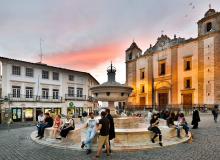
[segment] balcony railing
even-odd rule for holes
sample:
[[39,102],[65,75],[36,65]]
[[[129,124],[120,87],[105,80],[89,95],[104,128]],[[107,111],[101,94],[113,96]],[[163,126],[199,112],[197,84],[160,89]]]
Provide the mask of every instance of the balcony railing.
[[58,96],[39,96],[39,101],[44,102],[62,102],[62,97]]
[[11,101],[20,102],[18,101],[27,102],[39,101],[42,102],[62,102],[62,97],[58,96],[44,96],[28,95],[21,95],[23,94],[17,95],[9,94],[9,100]]
[[34,95],[17,95],[9,94],[9,100],[12,101],[37,101],[38,97]]
[[84,95],[70,94],[66,94],[65,97],[66,100],[87,100],[86,97],[88,96]]

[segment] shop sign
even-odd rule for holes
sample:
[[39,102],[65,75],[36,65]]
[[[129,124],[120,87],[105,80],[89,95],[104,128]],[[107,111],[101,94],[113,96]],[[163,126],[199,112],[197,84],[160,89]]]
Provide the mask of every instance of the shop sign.
[[69,108],[74,108],[75,107],[73,102],[69,102]]

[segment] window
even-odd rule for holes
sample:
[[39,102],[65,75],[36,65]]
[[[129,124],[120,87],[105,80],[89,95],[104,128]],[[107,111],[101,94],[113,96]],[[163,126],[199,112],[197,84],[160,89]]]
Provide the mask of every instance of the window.
[[161,76],[166,74],[166,65],[165,61],[160,61],[159,64],[159,75]]
[[207,22],[206,28],[207,33],[208,32],[212,30],[212,23],[210,22],[208,24]]
[[31,87],[26,87],[26,98],[33,98],[33,88]]
[[47,88],[42,88],[42,98],[44,99],[48,99],[49,97],[49,89]]
[[145,93],[145,87],[146,86],[142,85],[140,86],[141,92],[141,93]]
[[83,95],[83,88],[77,88],[77,97],[82,97]]
[[59,97],[59,90],[57,89],[53,89],[53,99],[58,99]]
[[33,69],[31,68],[26,68],[26,76],[29,77],[33,77]]
[[74,75],[69,75],[69,81],[74,81]]
[[75,91],[74,92],[74,87],[68,87],[68,96],[74,97]]
[[192,57],[186,57],[188,58],[184,58],[184,71],[190,71],[192,67]]
[[144,70],[146,69],[142,68],[144,69],[140,69],[140,78],[142,81],[145,77],[145,71]]
[[21,75],[21,67],[19,66],[12,66],[12,74],[15,75]]
[[59,80],[59,73],[57,72],[53,72],[53,80]]
[[132,53],[129,53],[129,60],[132,60]]
[[42,79],[49,79],[49,71],[43,70],[42,71]]
[[191,81],[191,77],[188,77],[184,79],[184,85],[185,89],[190,89],[192,86]]
[[20,98],[21,94],[20,96],[21,88],[20,86],[12,86],[12,94],[13,98]]

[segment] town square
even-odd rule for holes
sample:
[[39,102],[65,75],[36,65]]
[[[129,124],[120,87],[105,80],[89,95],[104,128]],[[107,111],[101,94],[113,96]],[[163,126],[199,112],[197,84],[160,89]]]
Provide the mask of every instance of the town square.
[[134,160],[138,159],[161,160],[181,159],[192,160],[220,160],[220,126],[218,117],[220,105],[220,2],[213,0],[197,0],[143,1],[124,0],[118,1],[99,0],[89,1],[30,0],[12,1],[0,0],[0,14],[1,20],[0,35],[0,160],[56,160],[60,159],[67,160],[71,159],[80,160],[92,159]]

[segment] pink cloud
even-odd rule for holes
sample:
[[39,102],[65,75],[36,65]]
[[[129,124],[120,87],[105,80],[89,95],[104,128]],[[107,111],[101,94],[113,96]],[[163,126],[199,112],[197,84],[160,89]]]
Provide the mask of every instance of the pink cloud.
[[59,53],[51,54],[46,56],[44,62],[44,63],[57,66],[62,66],[74,69],[83,71],[87,71],[97,67],[98,66],[108,61],[110,62],[110,61],[122,56],[124,53],[125,48],[122,47],[122,44],[119,43],[115,44],[108,44],[88,49],[86,49],[78,51],[70,51]]

